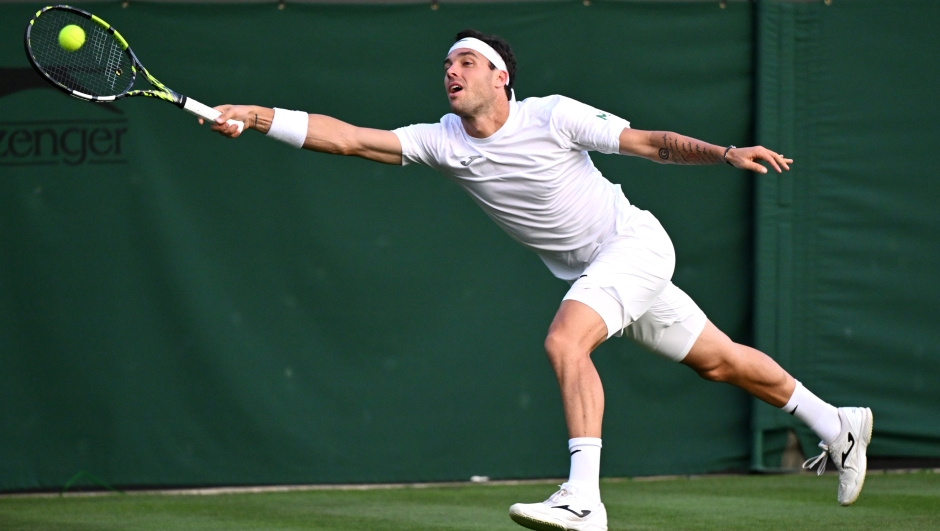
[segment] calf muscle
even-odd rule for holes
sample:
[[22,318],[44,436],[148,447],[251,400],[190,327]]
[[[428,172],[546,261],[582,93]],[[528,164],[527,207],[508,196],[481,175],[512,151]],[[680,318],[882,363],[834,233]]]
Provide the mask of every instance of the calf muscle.
[[765,354],[748,346],[735,343],[709,321],[702,333],[682,363],[693,369],[703,378],[713,381],[725,382],[741,388],[757,398],[777,407],[785,406],[795,387],[795,380],[775,361]]

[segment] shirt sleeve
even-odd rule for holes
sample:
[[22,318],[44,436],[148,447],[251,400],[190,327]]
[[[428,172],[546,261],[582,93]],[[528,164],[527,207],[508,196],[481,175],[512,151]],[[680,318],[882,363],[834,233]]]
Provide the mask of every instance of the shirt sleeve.
[[568,140],[572,148],[576,149],[591,150],[609,154],[619,154],[619,138],[622,131],[630,126],[628,121],[609,113],[597,109],[569,98],[560,97],[560,101],[553,110],[552,121],[556,130],[563,138]]
[[417,124],[403,127],[393,130],[400,140],[402,151],[402,165],[417,163],[436,168],[437,155],[440,151],[440,147],[443,141],[443,127],[441,123],[434,124]]

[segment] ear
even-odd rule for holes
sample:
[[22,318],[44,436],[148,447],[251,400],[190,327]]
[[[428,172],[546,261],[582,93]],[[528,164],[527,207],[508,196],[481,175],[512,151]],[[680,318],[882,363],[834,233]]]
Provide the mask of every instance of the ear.
[[497,75],[495,88],[501,89],[507,85],[509,76],[507,72],[501,70],[497,70]]

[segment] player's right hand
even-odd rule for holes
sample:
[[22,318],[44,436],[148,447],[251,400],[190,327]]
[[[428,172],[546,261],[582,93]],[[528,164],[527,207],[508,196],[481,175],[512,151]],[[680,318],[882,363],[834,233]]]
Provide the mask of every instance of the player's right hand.
[[[229,138],[236,138],[240,136],[243,131],[239,131],[237,127],[226,123],[229,120],[242,121],[245,125],[245,129],[252,128],[260,130],[260,124],[267,124],[264,131],[260,131],[265,133],[273,116],[273,110],[257,106],[235,105],[227,105],[215,106],[216,110],[222,113],[214,122],[210,124],[210,129],[223,135]],[[198,123],[203,124],[204,120],[200,118]]]
[[[222,113],[215,121],[214,123],[210,123],[210,129],[223,135],[229,138],[237,138],[241,133],[236,126],[225,123],[230,119],[241,121],[245,124],[245,130],[252,125],[246,120],[247,114],[248,106],[237,106],[225,104],[227,105],[216,106],[214,109]],[[198,121],[200,125],[205,123],[205,119],[199,118]]]

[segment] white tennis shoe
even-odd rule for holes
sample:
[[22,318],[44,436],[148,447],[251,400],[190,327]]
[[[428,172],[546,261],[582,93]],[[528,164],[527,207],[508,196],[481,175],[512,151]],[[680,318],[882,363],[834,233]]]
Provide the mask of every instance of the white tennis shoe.
[[863,486],[867,470],[867,461],[866,450],[871,438],[873,423],[873,416],[870,408],[837,408],[842,425],[842,432],[830,446],[820,441],[819,446],[823,451],[819,456],[808,460],[803,464],[803,469],[811,469],[818,465],[817,474],[821,475],[825,469],[827,460],[830,456],[839,473],[838,502],[845,507],[856,501]]
[[603,503],[589,501],[578,496],[576,487],[567,483],[563,483],[558,491],[543,503],[523,504],[515,504],[510,507],[510,518],[521,526],[538,531],[607,531],[607,516],[605,507]]

